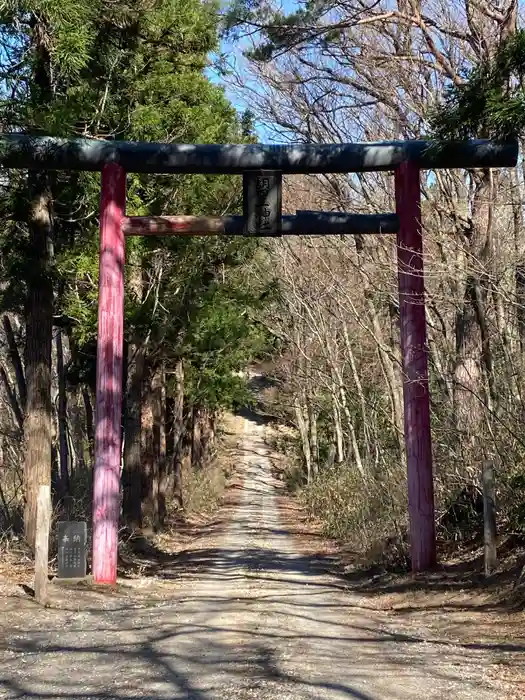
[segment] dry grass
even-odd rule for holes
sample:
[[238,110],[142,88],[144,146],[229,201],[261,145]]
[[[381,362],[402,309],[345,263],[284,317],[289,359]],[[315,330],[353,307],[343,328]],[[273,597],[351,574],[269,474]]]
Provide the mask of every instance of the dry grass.
[[[228,414],[222,417],[214,458],[207,467],[197,472],[186,471],[184,475],[184,485],[186,500],[184,511],[170,509],[167,528],[159,533],[130,533],[122,532],[119,547],[119,573],[130,579],[138,580],[142,576],[154,575],[157,568],[169,557],[180,553],[193,546],[198,539],[209,535],[210,531],[218,532],[224,523],[219,513],[223,506],[231,506],[237,498],[241,476],[239,472],[238,446],[242,419]],[[20,586],[32,587],[33,583],[33,557],[22,536],[0,533],[0,597],[20,594]],[[50,575],[56,574],[56,556],[52,556],[50,563]],[[52,540],[50,550],[56,552],[56,544]]]
[[506,552],[503,547],[499,571],[488,581],[482,576],[480,550],[472,549],[443,560],[438,571],[426,575],[396,574],[386,572],[351,548],[334,539],[323,536],[323,522],[309,517],[296,498],[291,497],[284,485],[279,498],[280,514],[283,525],[294,537],[298,550],[309,556],[323,556],[331,570],[343,579],[358,601],[358,607],[386,612],[395,623],[397,630],[401,633],[420,629],[423,636],[430,641],[438,640],[443,644],[472,646],[483,645],[493,649],[495,663],[490,669],[490,674],[505,685],[505,695],[500,700],[521,700],[525,695],[525,586],[514,587],[524,553],[523,549]]
[[[290,446],[295,437],[288,428],[273,426],[267,433],[274,473],[283,485],[279,498],[280,514],[283,525],[294,537],[298,550],[309,556],[322,556],[330,569],[344,580],[362,608],[384,611],[392,618],[400,632],[420,629],[429,641],[436,640],[452,645],[487,645],[494,650],[494,663],[489,673],[506,685],[505,696],[500,700],[517,700],[525,697],[525,581],[516,586],[525,560],[525,546],[512,538],[499,544],[500,567],[488,581],[483,574],[483,548],[475,544],[460,551],[442,546],[440,568],[433,573],[414,577],[411,573],[387,571],[384,567],[386,553],[372,543],[377,526],[371,523],[361,542],[331,529],[338,537],[328,537],[327,514],[335,517],[343,511],[339,502],[335,508],[333,497],[321,492],[318,499],[311,492],[306,499],[303,488],[290,489],[295,468],[293,451]],[[320,501],[327,507],[319,509]]]

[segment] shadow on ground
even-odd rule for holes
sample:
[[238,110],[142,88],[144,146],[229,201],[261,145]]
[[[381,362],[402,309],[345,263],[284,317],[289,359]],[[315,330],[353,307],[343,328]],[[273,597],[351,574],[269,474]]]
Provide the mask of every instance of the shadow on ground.
[[214,528],[221,529],[222,520],[205,525],[210,546],[170,555],[146,541],[141,543],[144,572],[165,582],[179,582],[165,601],[119,600],[110,610],[93,605],[76,611],[58,612],[31,621],[1,642],[0,691],[8,698],[60,699],[71,698],[158,700],[162,698],[260,700],[318,700],[322,699],[399,700],[446,697],[443,689],[449,689],[453,697],[485,700],[491,696],[475,664],[494,655],[504,663],[522,664],[525,643],[461,643],[432,637],[428,630],[411,627],[409,632],[395,628],[390,622],[362,604],[362,596],[347,595],[347,589],[364,593],[387,582],[344,576],[338,569],[338,561],[330,555],[299,553],[278,513],[267,461],[256,458],[265,453],[260,439],[246,442],[252,457],[242,489],[243,496],[228,529],[227,536],[214,546]]
[[[523,556],[514,556],[511,564],[507,564],[487,578],[484,572],[484,561],[481,546],[464,549],[460,560],[438,566],[435,571],[414,575],[410,573],[393,573],[378,566],[358,567],[349,570],[349,557],[338,557],[337,570],[345,569],[344,578],[352,589],[364,595],[373,596],[389,594],[405,594],[422,592],[431,593],[478,593],[490,598],[490,602],[482,604],[475,597],[472,605],[465,603],[452,604],[440,602],[435,605],[425,605],[418,609],[442,609],[447,606],[451,608],[503,611],[519,611],[525,609],[525,585],[518,585],[524,563]],[[501,560],[505,561],[506,556],[523,550],[523,543],[511,541],[503,542],[499,552]],[[404,610],[408,611],[410,606],[403,606]]]

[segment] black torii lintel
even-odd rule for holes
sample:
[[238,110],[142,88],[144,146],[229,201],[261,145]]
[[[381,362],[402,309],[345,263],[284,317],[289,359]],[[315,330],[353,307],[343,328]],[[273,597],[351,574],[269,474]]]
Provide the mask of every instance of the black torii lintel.
[[208,144],[190,145],[63,138],[14,134],[0,135],[0,164],[3,168],[84,171],[100,171],[107,163],[116,162],[128,172],[145,173],[175,173],[240,174],[247,170],[262,169],[277,170],[285,174],[339,173],[394,170],[400,163],[409,160],[415,162],[423,169],[514,167],[518,162],[518,141],[504,142],[477,140],[451,142],[401,141],[370,143],[274,145],[251,144],[245,145],[230,145]]
[[[344,235],[367,234],[396,234],[399,229],[399,217],[395,214],[352,214],[333,212],[298,210],[295,215],[283,215],[281,222],[281,235]],[[227,235],[245,235],[245,221],[243,216],[225,216],[224,221],[224,230]]]

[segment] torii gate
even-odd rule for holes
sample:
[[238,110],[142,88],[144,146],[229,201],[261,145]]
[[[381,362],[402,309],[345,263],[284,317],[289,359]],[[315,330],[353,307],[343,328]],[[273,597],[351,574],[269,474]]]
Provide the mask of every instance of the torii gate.
[[[518,142],[501,143],[485,140],[434,143],[422,141],[282,146],[252,145],[187,145],[43,137],[9,134],[0,136],[0,164],[5,168],[102,172],[100,223],[100,264],[96,396],[96,421],[93,502],[93,578],[96,583],[115,584],[117,576],[118,529],[120,506],[120,432],[122,400],[125,237],[132,235],[242,235],[279,236],[285,234],[345,234],[368,233],[397,234],[398,279],[404,407],[404,427],[407,462],[411,557],[413,572],[429,570],[436,564],[436,545],[425,310],[421,213],[420,170],[431,169],[515,167],[518,156]],[[126,217],[126,172],[161,173],[244,174],[244,217]],[[297,212],[295,216],[281,216],[281,174],[345,173],[394,170],[397,214],[373,215],[354,215],[320,212]]]

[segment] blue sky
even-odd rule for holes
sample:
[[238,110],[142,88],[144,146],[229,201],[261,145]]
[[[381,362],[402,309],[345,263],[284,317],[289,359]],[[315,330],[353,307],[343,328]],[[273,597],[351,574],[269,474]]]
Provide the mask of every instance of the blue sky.
[[[228,84],[221,78],[213,68],[209,68],[206,72],[211,81],[224,87],[227,97],[236,109],[242,113],[247,107],[238,94],[229,88]],[[244,42],[237,42],[234,44],[224,41],[221,44],[221,51],[233,57],[234,61],[236,55],[240,57],[243,47],[248,45]],[[281,0],[275,3],[275,4],[288,14],[294,11],[301,4],[301,0]],[[256,131],[261,142],[275,142],[274,137],[270,135],[264,125],[256,124]],[[227,5],[227,0],[224,0],[224,4]]]

